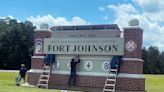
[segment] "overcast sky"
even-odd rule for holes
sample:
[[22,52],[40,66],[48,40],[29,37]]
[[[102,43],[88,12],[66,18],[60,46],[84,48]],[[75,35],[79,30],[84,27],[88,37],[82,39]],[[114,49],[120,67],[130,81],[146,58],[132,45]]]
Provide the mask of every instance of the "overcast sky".
[[95,24],[114,24],[112,23],[118,24],[120,28],[127,27],[128,25],[128,21],[134,18],[136,18],[140,21],[140,25],[144,30],[144,34],[143,38],[144,40],[143,44],[146,48],[152,45],[154,46],[158,46],[160,50],[164,50],[164,0],[0,0],[0,18],[4,18],[4,17],[8,16],[12,18],[18,19],[19,21],[23,21],[28,20],[34,23],[34,25],[38,26],[42,23],[47,23],[52,26],[53,25],[74,25]]

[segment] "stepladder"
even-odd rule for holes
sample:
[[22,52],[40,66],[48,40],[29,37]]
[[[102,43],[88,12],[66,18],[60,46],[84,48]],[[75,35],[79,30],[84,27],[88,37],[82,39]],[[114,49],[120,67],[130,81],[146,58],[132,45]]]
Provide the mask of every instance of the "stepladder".
[[51,65],[48,65],[44,64],[42,71],[38,80],[38,82],[37,87],[46,88],[48,88],[49,81],[51,73],[52,68]]
[[118,69],[117,68],[115,69],[111,69],[110,68],[109,73],[105,82],[104,89],[103,87],[103,92],[115,92],[116,88],[116,84],[117,76]]

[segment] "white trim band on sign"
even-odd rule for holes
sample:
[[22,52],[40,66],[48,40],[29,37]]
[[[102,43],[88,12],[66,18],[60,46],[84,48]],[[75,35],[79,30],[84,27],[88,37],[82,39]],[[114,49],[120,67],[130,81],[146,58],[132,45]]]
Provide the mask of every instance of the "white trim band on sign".
[[123,61],[137,61],[144,62],[144,60],[143,59],[135,58],[122,58]]
[[[130,78],[141,79],[145,78],[143,74],[130,74],[124,73],[120,73],[119,72],[118,77],[125,78]],[[83,75],[88,76],[94,76],[101,77],[105,77],[109,74],[108,73],[104,73],[90,72],[77,72],[77,75],[81,75],[85,76]],[[52,74],[60,74],[69,75],[70,73],[70,71],[62,71],[52,70]],[[42,69],[31,69],[27,72],[32,73],[42,73]],[[113,76],[114,76],[116,75],[110,74],[108,75]]]
[[47,32],[51,32],[53,30],[47,29],[35,29],[34,32],[40,32],[38,31],[42,32],[44,31]]
[[38,58],[43,59],[45,57],[43,56],[33,56],[30,58]]

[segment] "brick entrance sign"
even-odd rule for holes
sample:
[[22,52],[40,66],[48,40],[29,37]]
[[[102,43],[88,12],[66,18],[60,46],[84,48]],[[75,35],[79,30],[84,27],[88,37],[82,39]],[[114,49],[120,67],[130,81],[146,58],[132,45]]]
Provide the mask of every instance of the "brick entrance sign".
[[[109,24],[107,25],[93,25],[71,26],[55,26],[48,29],[43,29],[35,30],[35,38],[34,42],[35,48],[34,53],[32,57],[31,68],[28,73],[28,83],[32,85],[37,85],[44,63],[45,55],[48,54],[55,54],[55,61],[52,66],[52,69],[50,78],[48,88],[69,89],[76,90],[80,90],[92,92],[102,92],[104,87],[105,81],[109,73],[110,65],[111,60],[113,55],[119,55],[123,56],[122,63],[120,67],[120,71],[117,76],[116,88],[116,92],[145,92],[145,79],[143,73],[143,61],[141,58],[141,54],[142,40],[143,30],[139,27],[126,27],[122,33],[116,24]],[[81,62],[77,66],[77,78],[75,87],[69,87],[68,82],[70,74],[70,63],[72,58],[77,55],[80,55]]]

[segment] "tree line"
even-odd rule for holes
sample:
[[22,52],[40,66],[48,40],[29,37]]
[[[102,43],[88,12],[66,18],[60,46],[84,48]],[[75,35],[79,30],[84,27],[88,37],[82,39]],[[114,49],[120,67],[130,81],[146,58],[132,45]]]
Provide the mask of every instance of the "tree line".
[[142,58],[144,61],[144,73],[149,74],[162,74],[160,73],[164,74],[164,52],[163,51],[161,52],[157,49],[159,48],[155,46],[151,46],[147,49],[144,47],[142,50]]
[[28,21],[22,22],[17,22],[17,20],[15,19],[6,18],[4,19],[0,19],[0,68],[3,69],[19,69],[21,64],[25,64],[28,69],[31,67],[31,58],[33,47],[33,35],[35,27],[34,27],[32,23]]

